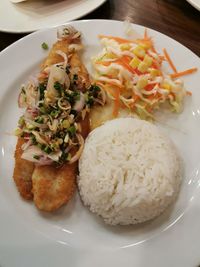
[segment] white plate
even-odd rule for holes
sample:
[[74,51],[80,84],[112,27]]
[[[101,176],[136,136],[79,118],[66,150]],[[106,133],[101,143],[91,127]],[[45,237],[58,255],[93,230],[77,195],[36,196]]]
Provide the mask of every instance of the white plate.
[[[0,98],[0,213],[0,266],[9,267],[19,266],[24,267],[62,266],[87,267],[109,266],[113,267],[126,266],[153,267],[157,266],[168,267],[180,267],[197,266],[200,262],[199,248],[200,244],[200,196],[199,192],[200,178],[199,174],[200,154],[200,107],[199,72],[184,78],[187,89],[192,90],[193,96],[187,99],[183,113],[179,115],[173,115],[165,119],[165,123],[171,127],[163,126],[164,131],[168,133],[174,141],[179,149],[185,163],[185,173],[179,197],[174,206],[157,219],[139,226],[121,227],[113,227],[107,226],[99,219],[82,206],[78,195],[66,206],[54,214],[39,213],[32,203],[24,201],[20,198],[12,179],[13,165],[13,156],[16,138],[3,133],[12,131],[15,127],[20,113],[17,104],[18,88],[37,68],[47,54],[41,47],[41,43],[45,41],[50,45],[56,41],[56,28],[34,33],[22,39],[3,51],[0,55],[0,79],[1,83]],[[115,21],[94,20],[92,21],[79,21],[71,23],[83,33],[83,41],[85,45],[84,59],[90,71],[89,58],[100,49],[97,34],[110,34],[125,37],[123,23]],[[160,33],[149,29],[148,34],[152,36],[158,49],[166,47],[178,69],[182,70],[196,66],[200,69],[200,59],[189,50],[174,40]],[[142,35],[144,30],[143,26],[133,25],[136,32]]]
[[85,15],[94,10],[107,0],[30,0],[23,2],[14,4],[9,0],[0,0],[0,31],[15,33],[23,33],[30,32],[63,24],[67,22],[78,18]]
[[198,10],[200,11],[200,0],[187,0],[187,2],[188,2],[194,7]]

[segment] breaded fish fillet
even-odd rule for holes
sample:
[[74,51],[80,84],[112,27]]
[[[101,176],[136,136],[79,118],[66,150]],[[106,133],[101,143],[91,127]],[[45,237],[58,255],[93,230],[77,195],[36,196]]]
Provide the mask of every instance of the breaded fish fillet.
[[[88,72],[86,68],[82,62],[81,61],[79,56],[77,52],[73,52],[75,53],[71,53],[69,59],[69,64],[71,67],[71,68],[75,67],[78,70],[76,74],[78,75],[78,80],[77,84],[79,85],[79,90],[84,90],[90,86],[90,81]],[[72,40],[67,40],[69,39],[66,40],[61,40],[56,42],[53,46],[49,54],[49,55],[42,64],[41,66],[41,70],[42,72],[45,68],[57,63],[61,62],[63,60],[62,56],[55,52],[60,50],[66,54],[70,53],[68,48],[71,43],[72,45]]]
[[53,165],[49,166],[37,166],[34,171],[32,176],[33,186],[34,202],[38,209],[45,211],[53,211],[57,209],[61,206],[69,201],[73,195],[76,187],[75,180],[77,166],[77,162],[71,164],[65,164],[59,168],[55,168]]
[[[35,205],[36,205],[38,209],[45,211],[53,211],[57,209],[61,206],[69,201],[73,195],[75,191],[76,186],[75,186],[77,170],[77,162],[71,164],[65,164],[62,168],[57,168],[53,166],[36,166],[32,176],[33,186],[32,193],[33,191]],[[79,83],[79,90],[84,91],[90,84],[89,76],[87,71],[85,67],[81,61],[77,53],[73,53],[69,59],[69,63],[72,69],[74,67],[79,68],[78,73]],[[62,40],[55,43],[51,50],[47,59],[43,62],[42,67],[43,69],[53,64],[59,63],[63,58],[55,52],[58,50],[68,53],[69,40]],[[89,132],[89,115],[84,120],[80,122],[82,130],[81,132],[83,137],[85,138]]]
[[[70,200],[75,191],[76,185],[77,163],[69,164],[65,164],[59,168],[53,165],[39,166],[33,163],[23,159],[21,159],[22,151],[21,147],[24,142],[22,138],[19,138],[17,144],[15,154],[15,168],[13,177],[20,193],[25,199],[33,199],[38,209],[45,211],[54,211]],[[69,53],[69,45],[73,44],[74,40],[64,39],[56,42],[50,51],[48,56],[42,64],[41,67],[41,74],[45,69],[45,68],[63,61],[63,57],[57,53],[58,50],[63,51],[68,57]],[[79,55],[75,51],[69,54],[68,62],[72,68],[76,68],[78,77],[78,89],[83,91],[90,86],[90,82],[88,73],[85,67],[81,61]],[[89,122],[89,116],[87,115],[84,120],[80,122],[82,128],[81,133],[84,139],[90,131]]]
[[[78,165],[77,161],[72,164],[64,164],[62,167],[58,168],[52,165],[48,166],[36,166],[33,173],[32,177],[33,189],[32,188],[34,202],[38,209],[49,212],[57,210],[60,207],[68,202],[72,197],[76,189],[76,178]],[[85,116],[87,117],[80,123],[82,129],[81,133],[84,139],[88,134],[90,129],[89,122],[89,116]]]
[[22,146],[25,142],[23,138],[18,138],[18,139],[15,152],[15,166],[13,176],[14,180],[20,194],[23,198],[27,200],[31,200],[33,198],[32,189],[32,174],[35,166],[33,162],[28,161],[21,158],[22,152],[23,154]]
[[[89,115],[90,123],[90,129],[91,131],[105,123],[105,122],[116,118],[113,116],[113,112],[114,104],[108,97],[106,103],[104,106],[94,106]],[[119,111],[118,118],[123,117],[128,117],[132,116],[128,110],[129,109],[119,109]]]

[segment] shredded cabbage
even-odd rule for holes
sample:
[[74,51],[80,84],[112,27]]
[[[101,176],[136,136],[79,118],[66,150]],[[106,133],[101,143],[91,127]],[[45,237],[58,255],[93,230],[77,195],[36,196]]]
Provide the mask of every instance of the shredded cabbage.
[[[183,100],[186,94],[183,83],[180,79],[174,80],[163,70],[162,64],[164,57],[157,53],[150,37],[145,37],[141,39],[131,40],[127,40],[119,37],[107,36],[100,36],[101,40],[100,41],[103,48],[101,52],[97,56],[92,58],[92,62],[95,70],[94,79],[97,84],[104,90],[107,95],[107,97],[114,101],[117,101],[114,95],[115,90],[120,90],[120,101],[123,106],[142,119],[154,119],[153,111],[161,107],[163,103],[168,103],[168,104],[173,112],[181,112],[183,105]],[[130,33],[130,24],[125,26],[127,26]]]

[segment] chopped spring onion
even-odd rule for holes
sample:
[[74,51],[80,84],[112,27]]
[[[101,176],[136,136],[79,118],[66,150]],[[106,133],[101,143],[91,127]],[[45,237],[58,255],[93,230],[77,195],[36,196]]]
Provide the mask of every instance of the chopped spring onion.
[[41,46],[44,50],[48,50],[49,48],[48,44],[45,42],[43,42]]

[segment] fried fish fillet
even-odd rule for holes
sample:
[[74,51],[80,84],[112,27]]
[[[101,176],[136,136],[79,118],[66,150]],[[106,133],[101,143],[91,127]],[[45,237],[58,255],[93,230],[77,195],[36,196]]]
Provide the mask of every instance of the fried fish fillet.
[[[76,178],[78,165],[77,161],[72,164],[64,164],[62,167],[58,168],[52,165],[48,166],[36,166],[33,173],[32,178],[33,187],[32,190],[34,198],[34,202],[37,208],[43,211],[51,212],[56,210],[60,207],[68,202],[72,197],[76,189]],[[89,117],[88,116],[81,122],[81,126],[82,130],[81,133],[84,139],[88,134],[90,129],[89,122]]]
[[[57,168],[53,166],[36,166],[34,170],[32,178],[33,184],[32,193],[33,191],[35,205],[36,205],[38,209],[45,211],[53,211],[57,209],[70,200],[74,193],[76,188],[75,184],[76,182],[77,166],[77,162],[71,164],[65,164],[61,168]],[[79,81],[78,79],[79,90],[84,91],[90,84],[89,76],[87,71],[85,67],[81,61],[77,53],[73,53],[69,59],[69,63],[71,68],[76,67],[78,70],[77,74]],[[63,58],[55,52],[59,50],[67,54],[68,52],[69,40],[63,40],[57,42],[52,48],[48,57],[43,63],[42,66],[43,69],[53,64],[59,63]],[[81,131],[82,136],[85,138],[89,132],[89,118],[87,115],[84,120],[80,122],[82,130]]]
[[[90,123],[90,130],[94,130],[96,128],[100,126],[107,121],[114,119],[116,118],[113,115],[114,104],[107,96],[106,104],[102,106],[94,106],[89,115]],[[129,109],[119,109],[119,113],[117,117],[119,118],[122,117],[128,117],[132,116],[128,110]]]
[[72,164],[64,164],[61,168],[56,168],[52,165],[48,166],[37,166],[34,171],[32,176],[33,186],[34,202],[38,209],[45,211],[53,211],[57,209],[61,206],[69,201],[73,195],[76,187],[75,180],[77,166],[76,162]]
[[31,200],[33,198],[32,189],[32,174],[35,166],[33,162],[28,161],[21,158],[22,152],[23,154],[22,146],[25,142],[23,138],[18,138],[18,139],[15,152],[15,164],[13,176],[14,180],[20,194],[23,198],[27,200]]
[[[76,185],[77,163],[69,164],[65,164],[61,167],[57,169],[54,165],[48,166],[38,166],[31,162],[21,159],[22,151],[21,147],[24,142],[22,138],[19,138],[17,144],[15,154],[15,167],[13,177],[20,193],[25,199],[32,199],[33,197],[34,202],[38,209],[45,211],[54,211],[70,200],[75,191]],[[69,45],[73,43],[75,40],[63,39],[56,42],[53,46],[48,56],[42,64],[41,67],[41,74],[45,68],[63,61],[63,57],[56,52],[59,50],[69,56]],[[89,75],[79,56],[76,52],[72,52],[68,58],[68,62],[72,68],[76,68],[78,77],[78,89],[83,91],[90,86],[90,82]],[[86,116],[84,120],[80,122],[82,130],[80,132],[85,139],[90,130],[89,116]]]
[[[71,53],[69,59],[69,64],[71,67],[71,68],[75,67],[78,70],[76,74],[78,75],[78,80],[77,85],[78,83],[79,87],[78,89],[83,90],[83,91],[90,86],[90,81],[88,72],[86,68],[80,59],[80,58],[77,52],[73,52],[75,53]],[[67,54],[69,53],[69,45],[70,45],[72,41],[67,39],[65,40],[61,40],[56,42],[53,46],[49,54],[49,55],[42,64],[41,66],[41,70],[42,72],[45,68],[57,63],[61,62],[63,60],[62,56],[56,53],[56,51],[60,51],[59,50]]]

